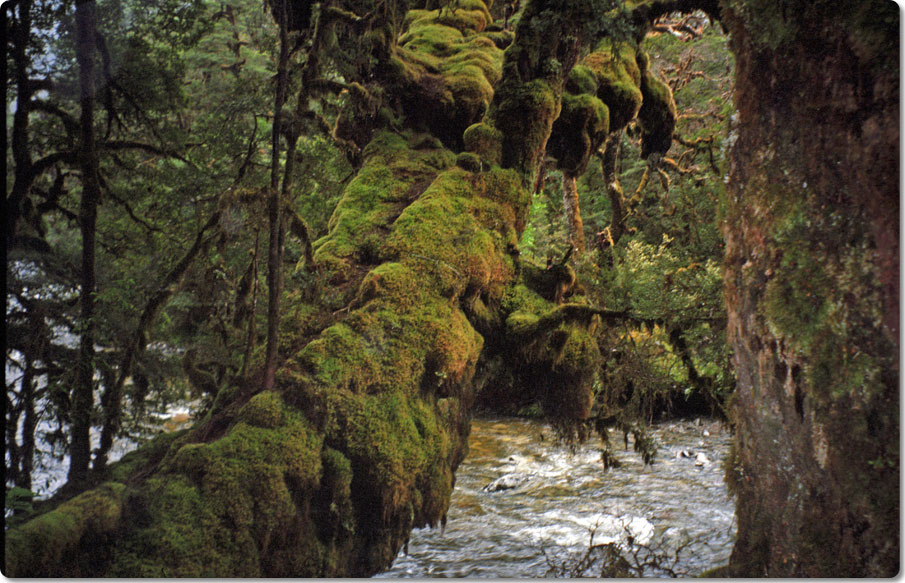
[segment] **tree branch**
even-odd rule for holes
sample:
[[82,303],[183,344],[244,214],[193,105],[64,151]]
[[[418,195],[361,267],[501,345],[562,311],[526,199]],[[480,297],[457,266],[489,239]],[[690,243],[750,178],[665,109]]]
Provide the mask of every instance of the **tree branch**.
[[126,378],[130,375],[137,356],[144,351],[148,341],[148,331],[162,308],[177,290],[183,276],[205,245],[205,233],[219,223],[221,211],[216,210],[196,235],[194,243],[186,252],[181,259],[162,280],[147,302],[142,312],[136,329],[128,343],[123,348],[123,354],[115,384],[108,388],[109,394],[105,392],[104,424],[99,448],[95,453],[94,470],[105,468],[108,451],[112,448],[113,437],[119,428],[120,424],[122,394]]
[[118,204],[125,209],[131,219],[138,224],[144,227],[147,231],[161,233],[161,229],[150,224],[146,221],[135,214],[129,203],[115,194],[109,189],[107,189],[107,194]]
[[33,100],[30,105],[32,109],[45,112],[58,117],[62,122],[66,131],[67,136],[71,142],[75,142],[75,137],[78,133],[78,121],[70,114],[57,105],[47,101],[41,100]]

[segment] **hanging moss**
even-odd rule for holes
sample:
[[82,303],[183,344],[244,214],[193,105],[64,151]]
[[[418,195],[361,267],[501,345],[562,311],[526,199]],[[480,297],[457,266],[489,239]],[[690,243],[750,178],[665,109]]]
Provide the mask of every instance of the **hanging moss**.
[[501,146],[501,164],[505,167],[515,167],[536,168],[538,160],[545,147],[554,121],[560,112],[560,105],[555,84],[543,79],[535,79],[506,89],[504,97],[499,100],[493,119],[494,127],[504,135]]
[[[604,40],[580,63],[596,77],[597,88],[596,95],[609,109],[611,130],[625,127],[639,112],[643,98],[641,88],[642,74],[637,59],[637,51],[630,43]],[[585,72],[581,69],[579,74]]]
[[641,156],[645,159],[652,154],[664,155],[670,148],[677,117],[676,107],[670,87],[645,67],[645,71],[641,83],[641,89],[643,100],[638,116],[642,132],[641,139]]
[[561,114],[554,124],[546,152],[557,159],[557,168],[575,176],[580,175],[586,168],[591,156],[595,154],[609,132],[609,110],[605,104],[595,96],[587,94],[574,95],[568,92],[563,94]]

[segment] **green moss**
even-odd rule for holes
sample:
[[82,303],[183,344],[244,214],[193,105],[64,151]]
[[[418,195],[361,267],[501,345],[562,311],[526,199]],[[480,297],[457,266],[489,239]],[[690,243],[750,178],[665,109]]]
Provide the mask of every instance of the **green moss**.
[[239,421],[221,438],[210,443],[192,443],[184,445],[165,459],[159,471],[145,483],[130,503],[132,519],[139,524],[119,546],[110,575],[185,577],[228,573],[233,576],[256,576],[261,574],[261,565],[284,541],[288,527],[296,522],[298,510],[293,499],[315,489],[321,476],[320,454],[322,439],[299,413],[285,405],[276,393],[263,393],[253,398],[241,411],[240,416],[256,424]]
[[592,382],[597,369],[602,361],[596,338],[585,325],[576,323],[565,323],[549,334],[550,338],[545,347],[545,360],[551,363],[552,379],[546,385],[541,400],[545,413],[555,420],[562,420],[571,422],[586,420],[590,415],[593,399]]
[[561,114],[554,123],[546,152],[557,159],[557,167],[573,175],[579,175],[584,172],[591,157],[605,140],[609,130],[609,108],[595,95],[563,93]]
[[282,425],[284,418],[284,405],[279,395],[272,391],[265,391],[251,398],[241,410],[238,415],[238,419],[253,426],[263,428],[274,428]]
[[484,37],[489,39],[500,49],[504,50],[511,45],[514,39],[515,35],[513,30],[503,30],[501,31],[492,31],[484,33]]
[[[790,342],[795,351],[803,357],[805,377],[815,396],[821,399],[835,399],[882,384],[880,377],[885,365],[883,345],[877,338],[870,339],[865,331],[882,325],[880,292],[873,275],[876,271],[871,255],[850,242],[856,240],[856,224],[839,209],[817,219],[806,196],[794,203],[775,204],[775,238],[783,253],[764,284],[763,309],[771,333]],[[761,274],[750,274],[756,280]]]
[[568,92],[577,95],[583,94],[596,95],[598,87],[598,83],[597,78],[593,71],[588,66],[581,64],[577,64],[572,69],[566,82],[565,89]]
[[481,122],[470,126],[465,131],[463,137],[464,143],[467,150],[476,154],[489,163],[497,165],[501,163],[502,147],[502,135],[500,131],[488,124]]
[[597,96],[609,109],[611,131],[625,127],[638,113],[642,103],[641,80],[641,69],[637,61],[636,49],[629,43],[604,40],[592,53],[582,60],[581,64],[594,75],[597,83]]
[[324,516],[318,522],[318,528],[322,539],[332,542],[354,535],[355,531],[354,507],[351,498],[351,488],[353,473],[350,460],[341,452],[332,448],[324,447],[322,455],[323,476],[320,489],[323,494],[320,511]]
[[493,98],[494,86],[501,74],[502,52],[492,39],[480,33],[493,20],[481,0],[469,0],[466,6],[460,6],[455,11],[439,10],[413,10],[408,13],[405,20],[405,33],[400,37],[397,49],[386,70],[405,110],[408,121],[414,125],[423,124],[449,143],[458,146],[463,130],[483,116]]
[[386,227],[399,212],[400,208],[420,193],[414,189],[420,181],[428,180],[439,171],[454,164],[454,156],[446,150],[430,148],[412,148],[413,143],[421,144],[420,136],[403,137],[390,132],[384,132],[376,135],[363,153],[365,164],[346,189],[328,224],[330,233],[313,244],[315,261],[323,267],[342,272],[347,270],[354,261],[364,259],[368,262],[378,262],[382,254],[381,241]]
[[7,532],[5,545],[6,565],[3,573],[10,577],[92,577],[103,563],[106,553],[98,551],[93,562],[86,559],[84,552],[95,543],[99,544],[114,533],[120,522],[126,489],[122,483],[107,482],[98,487],[83,493],[17,528]]
[[555,306],[553,303],[547,300],[523,283],[518,283],[507,288],[505,296],[501,307],[504,313],[511,314],[518,312],[525,312],[537,315],[548,311]]
[[118,461],[110,465],[108,469],[110,480],[117,482],[125,482],[136,473],[158,462],[180,438],[184,437],[188,430],[181,430],[157,435],[138,449],[128,453]]
[[670,148],[677,117],[676,107],[670,87],[660,80],[651,71],[645,71],[641,84],[641,90],[643,97],[643,102],[638,114],[638,119],[642,130],[641,153],[642,158],[646,158],[653,153],[664,155]]
[[403,25],[409,31],[400,38],[400,44],[404,44],[410,40],[409,35],[415,30],[435,23],[444,27],[456,30],[463,34],[472,34],[481,32],[494,21],[485,4],[480,0],[458,0],[459,4],[454,12],[445,9],[435,10],[409,10],[406,14]]
[[[506,251],[515,239],[516,214],[510,206],[500,204],[486,196],[488,181],[497,186],[501,185],[500,174],[493,174],[487,178],[455,167],[439,175],[418,201],[406,208],[394,224],[387,245],[394,255],[434,274],[444,295],[460,295],[466,288],[485,289],[501,285],[513,276],[514,266]],[[443,229],[437,229],[437,220],[442,221]]]
[[497,89],[504,94],[498,101],[492,124],[503,134],[501,165],[507,168],[521,168],[532,172],[549,136],[554,121],[560,112],[559,93],[553,82],[543,79],[536,79],[523,83],[514,83]]
[[476,154],[469,152],[462,152],[457,157],[456,163],[458,167],[471,172],[481,172],[483,164],[481,158]]

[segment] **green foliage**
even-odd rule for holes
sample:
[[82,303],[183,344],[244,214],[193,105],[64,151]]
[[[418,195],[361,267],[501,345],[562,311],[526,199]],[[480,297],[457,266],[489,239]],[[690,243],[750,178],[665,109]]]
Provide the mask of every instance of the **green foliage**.
[[35,495],[32,491],[27,489],[16,486],[11,488],[6,489],[4,512],[7,528],[14,526],[28,519],[34,511],[32,501]]
[[[622,137],[619,178],[631,211],[626,218],[627,231],[615,248],[607,248],[577,264],[579,278],[592,304],[627,313],[648,323],[628,322],[599,332],[601,351],[606,357],[599,375],[597,397],[600,418],[631,425],[633,419],[649,419],[667,410],[684,411],[688,407],[718,408],[735,386],[726,342],[722,287],[722,236],[718,228],[723,194],[721,145],[725,121],[732,108],[725,99],[733,64],[723,36],[710,27],[702,37],[684,44],[671,35],[651,36],[642,47],[651,58],[627,44],[600,43],[598,49],[574,68],[566,86],[568,91],[600,94],[607,85],[609,103],[625,103],[625,116],[633,117],[644,93],[649,103],[656,90],[673,96],[664,102],[669,122],[682,112],[675,129],[688,142],[700,139],[700,145],[689,147],[674,144],[670,152],[693,172],[673,176],[671,181],[660,180],[657,171],[641,161],[645,140],[650,150],[650,136],[631,127]],[[522,256],[538,261],[561,257],[567,247],[568,236],[557,173],[552,172],[543,189],[535,195],[529,213],[529,223],[520,242]],[[578,181],[587,238],[603,230],[613,214],[600,171],[593,167]],[[638,119],[638,126],[659,127],[664,120],[654,121],[656,107]],[[646,170],[652,175],[646,187],[637,190]],[[610,108],[611,123],[622,114]],[[688,75],[689,67],[700,74]]]
[[[498,365],[571,437],[585,438],[591,415],[611,398],[631,396],[613,389],[613,347],[647,344],[625,361],[647,367],[651,385],[689,381],[688,361],[713,378],[719,369],[701,347],[690,356],[672,340],[676,326],[696,348],[708,341],[708,329],[695,318],[712,318],[714,251],[710,222],[716,189],[686,180],[666,205],[652,199],[632,226],[637,230],[600,268],[579,264],[594,287],[573,290],[575,269],[561,264],[545,270],[525,259],[562,256],[566,240],[547,214],[558,204],[548,189],[532,200],[526,188],[558,115],[581,135],[579,152],[566,161],[566,170],[583,170],[605,134],[628,123],[659,86],[641,78],[648,64],[623,27],[597,17],[615,8],[612,2],[531,3],[519,21],[519,42],[504,55],[485,2],[461,0],[457,9],[389,13],[402,5],[373,5],[359,17],[349,12],[295,37],[283,136],[273,136],[277,28],[252,0],[186,4],[160,0],[143,13],[112,1],[102,3],[117,88],[98,111],[105,195],[99,219],[99,343],[111,347],[97,360],[104,386],[109,387],[136,332],[141,335],[125,403],[162,405],[202,379],[214,386],[193,429],[159,437],[106,471],[115,481],[73,498],[17,529],[7,540],[12,572],[125,576],[279,576],[372,574],[391,561],[413,527],[442,523],[465,447],[468,419],[482,373]],[[74,210],[82,191],[65,157],[27,193],[37,216],[23,217],[20,227],[52,248],[40,264],[46,289],[62,283],[50,309],[28,303],[26,268],[13,286],[25,316],[16,315],[18,350],[30,350],[24,331],[69,319],[80,240]],[[276,391],[258,392],[263,323],[266,209],[273,169],[294,170],[282,204],[293,226],[284,243],[295,266],[285,298]],[[76,147],[65,120],[49,108],[33,111],[34,157]],[[71,30],[63,29],[54,67],[63,112],[77,119]],[[660,328],[602,332],[591,303],[665,321]],[[66,419],[69,355],[51,355],[62,370],[47,385],[59,418]],[[585,196],[598,224],[609,211],[597,178],[588,177]],[[560,96],[565,77],[587,41],[612,33],[569,78],[567,97]],[[150,323],[138,324],[149,297],[166,292]],[[88,565],[92,542],[117,541]],[[653,453],[641,430],[627,423],[644,453]],[[270,160],[272,142],[297,145]],[[626,167],[625,182],[638,179],[639,167]],[[111,23],[128,24],[120,38]],[[52,353],[33,351],[31,363]]]

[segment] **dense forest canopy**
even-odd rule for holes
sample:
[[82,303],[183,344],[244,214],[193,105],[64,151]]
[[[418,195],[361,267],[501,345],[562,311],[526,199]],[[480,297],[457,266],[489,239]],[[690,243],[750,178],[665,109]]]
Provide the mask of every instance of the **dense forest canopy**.
[[[892,574],[898,554],[898,324],[897,199],[898,14],[879,1],[834,10],[830,3],[695,1],[536,0],[495,5],[481,0],[304,2],[78,0],[71,3],[21,0],[4,5],[7,46],[7,527],[7,576],[367,576],[387,567],[414,527],[443,524],[474,410],[545,416],[566,440],[606,437],[608,426],[633,434],[647,461],[656,454],[644,425],[664,414],[714,414],[739,429],[727,478],[739,497],[739,542],[730,567],[735,574]],[[192,426],[159,435],[120,461],[110,461],[119,439],[147,440],[172,404],[190,405]],[[68,460],[67,484],[49,501],[31,504],[40,464],[55,456]],[[815,533],[812,518],[828,515],[839,528]],[[799,136],[813,127],[820,147],[807,149]],[[603,467],[619,462],[604,442]],[[765,444],[789,441],[789,453]]]

